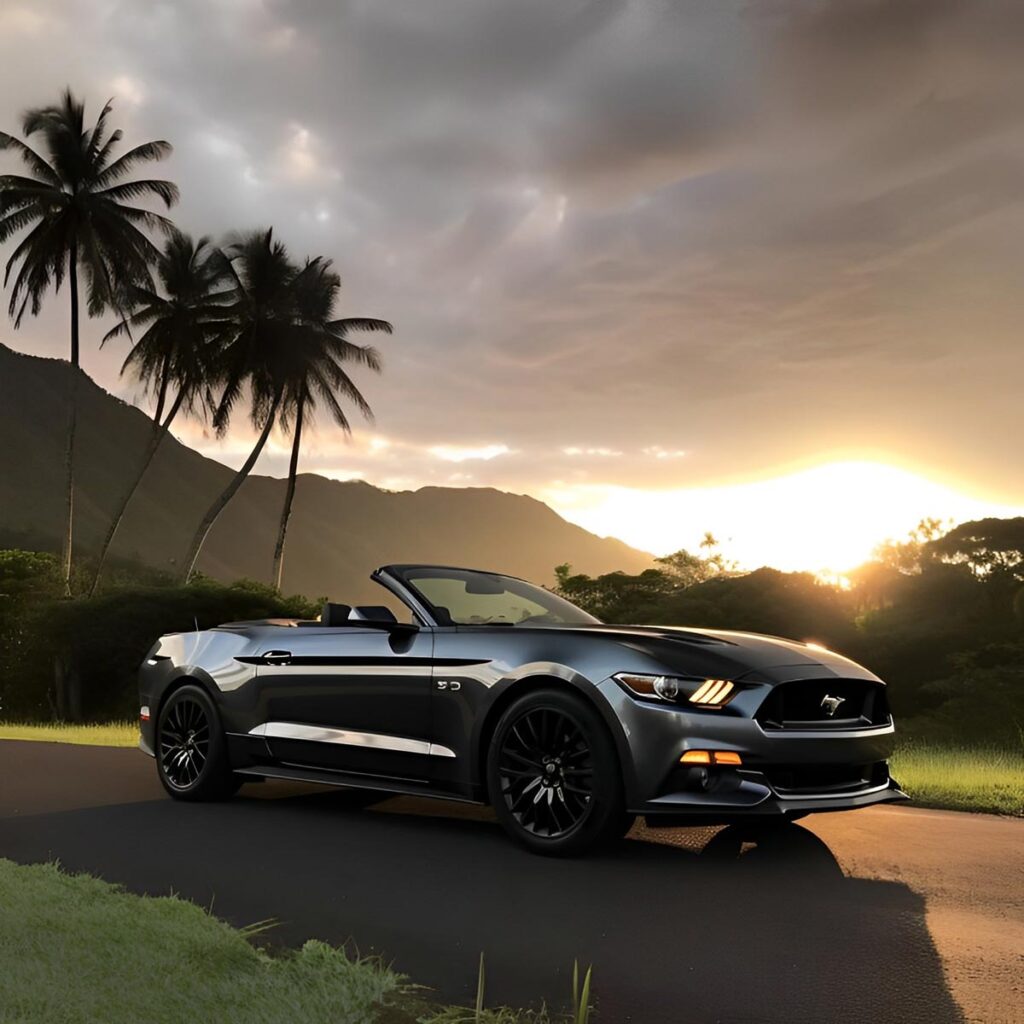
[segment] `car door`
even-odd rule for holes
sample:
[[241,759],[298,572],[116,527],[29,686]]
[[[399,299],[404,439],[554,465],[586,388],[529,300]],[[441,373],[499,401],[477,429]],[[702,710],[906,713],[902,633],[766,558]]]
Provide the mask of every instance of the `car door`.
[[431,756],[430,731],[431,670],[434,638],[431,629],[402,626],[395,629],[315,626],[284,631],[259,654],[257,676],[263,725],[257,727],[274,759],[288,765],[410,780],[424,780],[429,777]]

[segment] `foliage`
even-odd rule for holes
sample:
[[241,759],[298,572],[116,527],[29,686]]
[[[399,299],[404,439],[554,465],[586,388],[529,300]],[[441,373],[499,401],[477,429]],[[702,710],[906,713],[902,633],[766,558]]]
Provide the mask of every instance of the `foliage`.
[[[65,666],[82,694],[82,717],[93,720],[113,717],[134,718],[136,714],[135,674],[149,649],[160,634],[207,628],[227,621],[278,616],[315,617],[319,608],[301,597],[285,598],[265,584],[243,580],[228,586],[203,578],[185,586],[129,586],[105,592],[91,599],[61,600],[59,572],[54,584],[55,558],[26,552],[1,552],[0,569],[19,585],[7,585],[8,599],[0,599],[0,630],[4,641],[0,663],[0,706],[4,717],[39,721],[54,717],[53,693],[55,660]],[[26,573],[34,566],[41,572],[37,583],[30,586]]]
[[616,571],[595,578],[582,574],[573,574],[568,563],[555,567],[556,589],[558,594],[604,621],[613,622],[658,622],[659,612],[667,598],[679,591],[679,585],[666,571],[650,569],[636,575]]
[[7,262],[8,276],[17,268],[10,300],[10,313],[18,327],[27,309],[36,316],[50,287],[57,291],[78,261],[85,270],[89,314],[96,315],[118,304],[117,291],[122,285],[149,281],[149,265],[157,258],[156,248],[140,228],[168,229],[170,225],[164,217],[134,205],[138,199],[159,198],[168,208],[178,200],[178,188],[167,180],[126,179],[138,165],[166,157],[172,148],[161,140],[140,145],[115,158],[115,150],[123,135],[120,130],[109,131],[110,102],[91,127],[86,126],[84,105],[67,89],[57,104],[27,111],[21,121],[25,138],[41,137],[42,153],[13,136],[0,131],[0,150],[10,150],[20,157],[32,176],[0,175],[0,242],[31,226]]
[[710,579],[737,572],[737,563],[729,559],[721,552],[718,541],[709,530],[700,543],[701,554],[695,554],[683,549],[655,560],[679,587],[685,587],[706,581]]
[[368,420],[372,420],[372,409],[342,364],[354,363],[379,373],[381,366],[379,356],[374,348],[355,344],[347,339],[350,331],[392,332],[389,322],[368,318],[335,318],[334,313],[341,287],[340,276],[331,269],[331,261],[319,258],[308,261],[291,284],[294,305],[288,350],[291,355],[284,378],[285,384],[279,415],[281,426],[292,429],[292,447],[286,491],[275,548],[272,579],[276,586],[281,586],[285,542],[295,488],[304,422],[313,420],[318,400],[325,405],[335,423],[347,434],[351,429],[347,414],[338,397],[345,398]]
[[1024,584],[1024,518],[987,518],[982,520],[962,523],[941,536],[931,539],[925,549],[928,555],[950,563],[966,565],[976,577],[991,579],[1002,576]]
[[303,411],[311,415],[318,400],[326,406],[337,424],[348,432],[349,422],[338,396],[350,400],[366,417],[371,408],[343,367],[344,362],[357,362],[375,371],[381,368],[376,350],[349,342],[347,334],[354,330],[391,332],[390,323],[369,319],[332,319],[341,280],[326,259],[307,260],[301,269],[292,262],[285,246],[268,230],[255,231],[234,240],[224,251],[228,288],[223,330],[218,335],[218,359],[211,375],[221,394],[214,404],[213,425],[223,435],[238,401],[247,396],[251,423],[260,432],[249,457],[207,511],[197,529],[183,563],[185,580],[190,579],[208,531],[251,471],[279,417],[283,425],[295,424],[295,443],[289,473],[289,484],[275,556],[275,582],[278,575],[294,484]]
[[662,623],[669,599],[696,584],[727,576],[735,572],[735,563],[725,558],[718,548],[718,541],[707,531],[700,545],[702,554],[695,554],[683,549],[655,561],[661,568],[647,570],[635,575],[615,571],[593,578],[583,574],[574,574],[568,563],[555,567],[557,593],[604,621],[615,622]]

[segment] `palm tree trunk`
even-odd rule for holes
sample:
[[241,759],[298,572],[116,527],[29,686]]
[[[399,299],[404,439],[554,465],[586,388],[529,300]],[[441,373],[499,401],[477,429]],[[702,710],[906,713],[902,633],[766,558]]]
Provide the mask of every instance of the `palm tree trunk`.
[[274,553],[274,558],[272,580],[275,587],[280,591],[282,582],[284,550],[288,523],[290,518],[296,486],[297,467],[300,453],[305,395],[298,400],[295,418],[295,423],[288,478],[278,535]]
[[240,487],[254,466],[268,439],[276,418],[276,414],[281,400],[279,392],[274,398],[262,431],[252,451],[244,464],[238,471],[222,494],[214,501],[204,516],[194,536],[184,562],[183,581],[187,583],[193,574],[199,554],[210,530],[225,507]]
[[77,268],[77,244],[72,242],[69,258],[69,284],[71,303],[71,365],[67,411],[65,462],[65,525],[62,555],[62,568],[64,579],[65,596],[71,597],[71,576],[73,539],[75,442],[77,425],[78,383],[80,361],[79,342],[79,310]]
[[124,517],[127,508],[156,454],[183,402],[187,390],[184,386],[178,393],[163,423],[154,422],[150,441],[136,475],[123,495],[121,501],[112,518],[100,550],[98,561],[88,592],[89,597],[94,596],[112,543]]
[[160,382],[158,390],[157,402],[153,417],[154,425],[158,425],[161,421],[163,417],[163,410],[165,405],[169,378],[169,370],[170,356],[165,356],[163,360],[160,372]]

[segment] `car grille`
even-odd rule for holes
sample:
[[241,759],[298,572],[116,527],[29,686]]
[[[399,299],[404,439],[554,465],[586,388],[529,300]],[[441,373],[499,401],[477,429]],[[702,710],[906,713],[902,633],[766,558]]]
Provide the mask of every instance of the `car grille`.
[[887,762],[877,762],[866,764],[853,765],[845,764],[807,764],[766,766],[760,770],[774,790],[781,796],[786,797],[836,793],[853,793],[883,785],[889,780]]
[[[773,688],[755,714],[755,718],[765,730],[832,729],[850,729],[886,725],[890,720],[884,685],[866,680],[833,679],[801,680],[782,684]],[[829,715],[829,706],[834,699],[840,701],[833,714]]]

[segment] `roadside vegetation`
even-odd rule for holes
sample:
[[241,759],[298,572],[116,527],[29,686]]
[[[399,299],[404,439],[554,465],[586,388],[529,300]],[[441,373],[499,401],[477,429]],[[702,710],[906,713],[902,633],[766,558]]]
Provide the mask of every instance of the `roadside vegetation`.
[[912,738],[899,743],[891,764],[892,774],[913,798],[917,806],[962,811],[984,812],[1024,817],[1024,753],[1000,748],[919,742]]
[[186,1020],[216,1020],[225,1024],[272,1024],[295,1021],[305,1024],[470,1024],[584,1024],[588,1015],[588,999],[567,1016],[528,1011],[475,1009],[441,1005],[376,959],[357,958],[317,940],[307,941],[299,950],[271,953],[259,946],[260,937],[272,926],[265,923],[246,929],[235,929],[194,904],[175,897],[140,897],[88,875],[68,875],[52,864],[22,866],[0,859],[0,1022],[37,1022],[134,1024],[142,1019],[156,1024],[178,1024]]
[[139,740],[139,730],[137,722],[117,722],[86,724],[64,723],[46,723],[36,724],[0,721],[0,740],[15,740],[126,748],[137,747]]

